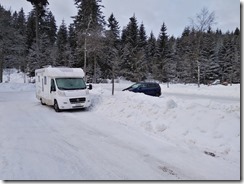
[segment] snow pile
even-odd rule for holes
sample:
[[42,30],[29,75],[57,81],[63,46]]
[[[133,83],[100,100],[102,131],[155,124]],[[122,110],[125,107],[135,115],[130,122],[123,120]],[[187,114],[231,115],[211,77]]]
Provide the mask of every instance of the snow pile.
[[[191,149],[197,149],[203,152],[208,152],[213,153],[218,156],[223,156],[234,161],[239,160],[240,144],[240,101],[239,97],[240,85],[227,86],[203,86],[199,89],[194,85],[175,85],[168,88],[161,84],[163,96],[159,97],[153,97],[142,94],[134,93],[126,91],[124,92],[120,91],[126,86],[123,84],[116,84],[115,96],[111,96],[110,85],[100,84],[95,86],[92,92],[94,101],[92,110],[98,113],[106,116],[114,121],[146,133],[166,140],[179,146],[184,146]],[[228,99],[233,97],[233,100]],[[183,97],[179,95],[181,93]]]
[[35,89],[35,84],[29,83],[0,83],[0,92],[9,92],[24,91],[34,91]]
[[[26,76],[27,75],[22,72],[21,72],[16,69],[5,69],[3,72],[3,83],[0,83],[0,92],[8,92],[25,91],[34,91],[35,89],[35,84],[31,83],[28,83],[29,82],[31,81],[31,78]],[[26,81],[27,83],[24,83]]]
[[16,69],[5,69],[3,72],[3,82],[6,83],[24,83],[25,79],[27,80],[25,81],[29,81],[31,79],[25,75],[27,74],[23,74],[25,73],[19,71]]

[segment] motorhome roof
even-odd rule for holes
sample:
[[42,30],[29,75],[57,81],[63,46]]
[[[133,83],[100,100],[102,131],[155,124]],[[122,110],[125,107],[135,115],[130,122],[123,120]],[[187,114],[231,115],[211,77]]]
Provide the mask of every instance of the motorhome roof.
[[34,72],[37,74],[38,73],[45,73],[45,75],[53,77],[84,77],[84,71],[80,68],[57,68],[47,67],[49,68],[38,69]]

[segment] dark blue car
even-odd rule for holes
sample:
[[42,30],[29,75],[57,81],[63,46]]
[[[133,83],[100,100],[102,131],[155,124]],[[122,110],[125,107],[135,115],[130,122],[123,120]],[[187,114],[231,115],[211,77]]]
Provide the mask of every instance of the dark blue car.
[[138,82],[140,83],[136,83],[129,87],[123,90],[123,91],[127,91],[126,90],[138,93],[143,93],[147,95],[154,96],[159,96],[157,97],[161,96],[161,88],[159,84],[158,83],[148,82]]

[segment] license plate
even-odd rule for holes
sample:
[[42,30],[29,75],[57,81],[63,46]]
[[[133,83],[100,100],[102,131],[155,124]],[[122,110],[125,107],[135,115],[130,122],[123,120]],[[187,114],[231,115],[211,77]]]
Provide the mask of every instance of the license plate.
[[83,107],[83,105],[81,104],[76,104],[73,106],[78,107]]

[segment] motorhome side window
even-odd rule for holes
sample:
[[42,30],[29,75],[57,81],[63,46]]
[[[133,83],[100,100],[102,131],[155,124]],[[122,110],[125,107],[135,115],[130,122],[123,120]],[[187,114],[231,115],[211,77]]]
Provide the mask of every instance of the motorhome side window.
[[48,77],[44,76],[44,85],[48,84],[47,83],[47,78]]

